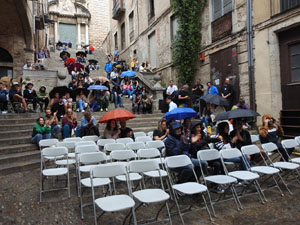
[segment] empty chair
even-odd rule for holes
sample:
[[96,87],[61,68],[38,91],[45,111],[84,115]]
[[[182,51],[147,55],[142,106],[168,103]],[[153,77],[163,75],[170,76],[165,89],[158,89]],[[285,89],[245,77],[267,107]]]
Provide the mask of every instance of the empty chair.
[[[167,201],[169,200],[170,196],[165,192],[161,176],[160,177],[160,182],[161,188],[152,188],[144,189],[132,192],[133,197],[140,202],[140,206],[137,206],[137,208],[144,204],[148,204],[155,203],[164,202],[168,215],[170,224],[172,224],[171,216],[168,205]],[[147,160],[138,160],[130,161],[128,165],[128,171],[132,173],[144,173],[152,171],[157,171],[160,176],[160,171],[158,163],[154,160],[149,159]],[[156,220],[158,218],[159,212],[158,212],[156,216]]]
[[149,141],[153,141],[151,140],[153,139],[148,136],[139,136],[141,137],[136,137],[135,140],[137,142],[142,142],[147,143]]
[[97,142],[99,139],[99,137],[95,135],[90,135],[88,136],[84,136],[82,137],[82,141],[92,141]]
[[[182,224],[184,224],[184,223],[180,210],[177,199],[177,196],[188,195],[194,195],[199,194],[201,195],[205,205],[206,209],[211,220],[212,220],[211,214],[207,204],[207,202],[203,194],[207,193],[209,200],[209,201],[214,213],[213,204],[212,206],[210,195],[206,186],[199,183],[198,177],[197,176],[194,170],[194,167],[192,162],[190,158],[186,155],[176,155],[178,156],[173,156],[165,158],[165,163],[167,170],[168,176],[171,183],[171,189],[173,193],[175,202],[177,206]],[[191,174],[195,181],[193,182],[185,182],[178,184],[174,181],[171,175],[172,171],[177,171],[177,173],[180,169],[181,171],[185,170],[185,175],[189,175]],[[180,195],[177,194],[179,193]]]
[[163,141],[157,140],[158,141],[154,141],[150,140],[152,141],[147,141],[146,144],[146,148],[157,148],[160,152],[164,154],[165,150],[165,145]]
[[138,137],[146,136],[146,133],[144,132],[134,132],[134,136],[135,138]]
[[121,143],[113,143],[109,144],[105,144],[104,149],[105,152],[110,152],[116,150],[124,150],[126,149],[125,144]]
[[220,175],[214,175],[206,176],[202,167],[201,161],[207,161],[207,162],[215,160],[219,160],[221,159],[221,155],[219,151],[215,149],[210,149],[212,150],[202,150],[197,152],[197,157],[199,161],[201,172],[206,186],[208,186],[207,183],[213,183],[217,185],[222,185],[223,187],[226,186],[226,189],[230,189],[232,194],[233,198],[234,199],[238,209],[239,209],[239,205],[238,203],[239,201],[234,185],[237,181],[237,179],[233,177],[226,175],[218,174]]
[[75,147],[85,145],[95,145],[97,144],[93,141],[79,141],[81,142],[76,142],[75,145]]
[[63,141],[72,142],[80,142],[82,139],[79,137],[71,137],[63,139]]
[[57,140],[59,139],[42,139],[39,143],[40,150],[46,147],[56,146],[59,141]]
[[294,139],[285,139],[287,140],[282,140],[281,143],[287,154],[289,158],[290,163],[291,162],[300,164],[300,157],[294,158],[290,158],[290,156],[289,156],[292,152],[292,150],[298,146],[299,146],[298,142]]
[[69,151],[68,156],[70,158],[75,158],[75,152],[70,152],[75,149],[75,142],[70,142],[66,141],[64,142],[58,142],[56,146],[59,147],[64,147],[68,148]]
[[149,136],[152,140],[153,138],[153,131],[149,131],[147,134],[147,136]]
[[[234,158],[241,158],[246,165],[248,165],[248,162],[244,162],[246,161],[240,150],[236,149],[226,149],[220,151],[221,155],[222,165],[223,163],[224,170],[226,174],[235,178],[239,181],[241,181],[248,186],[252,183],[255,185],[257,192],[262,203],[264,203],[264,198],[263,200],[264,195],[261,189],[257,180],[258,180],[260,176],[256,173],[245,170],[237,170],[229,172],[228,171],[224,162],[224,160]],[[240,207],[242,208],[242,206],[240,203]]]
[[251,140],[252,144],[256,143],[260,143],[259,135],[251,135]]
[[[135,225],[137,224],[134,208],[135,204],[134,200],[128,195],[123,194],[106,196],[106,197],[95,198],[94,183],[94,178],[112,178],[116,176],[123,175],[127,178],[127,173],[125,166],[122,164],[106,164],[100,165],[92,168],[90,178],[91,176],[91,182],[92,192],[94,211],[94,219],[95,225],[97,224],[97,216],[96,209],[99,208],[104,212],[102,213],[109,212],[117,212],[122,210],[131,209],[132,214]],[[127,179],[126,180],[129,193],[130,186]]]
[[127,143],[126,146],[127,149],[130,149],[134,151],[138,151],[137,150],[145,148],[145,146],[144,142],[133,142],[131,143]]
[[65,176],[65,174],[67,179],[66,186],[66,187],[60,189],[66,189],[68,193],[68,197],[70,197],[70,191],[69,170],[69,166],[67,163],[67,167],[59,168],[50,168],[45,166],[47,165],[43,162],[49,157],[56,159],[57,157],[61,158],[62,156],[68,160],[68,149],[65,147],[52,147],[50,148],[46,148],[42,150],[41,151],[41,161],[40,182],[40,201],[42,201],[42,193],[49,191],[59,190],[57,189],[59,188],[45,190],[44,187],[44,182],[45,178],[50,177]]
[[103,149],[106,143],[107,144],[116,143],[115,140],[116,139],[100,139],[97,141],[97,145],[100,146],[101,149]]
[[297,141],[298,145],[300,145],[300,136],[296,136],[294,139]]
[[134,142],[133,139],[128,137],[129,138],[120,138],[116,139],[116,143],[122,143],[126,145],[128,143],[130,143]]

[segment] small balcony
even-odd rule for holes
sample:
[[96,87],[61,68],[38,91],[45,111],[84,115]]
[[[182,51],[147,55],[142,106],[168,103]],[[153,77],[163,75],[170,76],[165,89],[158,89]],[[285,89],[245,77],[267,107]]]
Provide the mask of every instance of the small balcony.
[[115,0],[114,3],[113,9],[112,12],[112,18],[115,20],[120,20],[125,13],[124,2],[123,0]]
[[283,13],[298,7],[300,6],[300,0],[270,0],[271,12],[271,16],[274,16],[278,14]]

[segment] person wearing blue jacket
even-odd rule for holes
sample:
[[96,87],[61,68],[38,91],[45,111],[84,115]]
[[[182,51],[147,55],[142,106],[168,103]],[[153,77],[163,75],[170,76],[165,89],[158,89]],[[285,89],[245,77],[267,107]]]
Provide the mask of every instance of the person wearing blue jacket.
[[211,82],[207,82],[207,86],[208,86],[206,93],[207,94],[215,95],[213,94],[218,95],[219,95],[219,91],[218,90],[216,86],[215,88],[214,84],[213,86]]
[[7,113],[8,107],[8,93],[9,93],[4,84],[0,84],[0,114],[1,112],[3,113]]

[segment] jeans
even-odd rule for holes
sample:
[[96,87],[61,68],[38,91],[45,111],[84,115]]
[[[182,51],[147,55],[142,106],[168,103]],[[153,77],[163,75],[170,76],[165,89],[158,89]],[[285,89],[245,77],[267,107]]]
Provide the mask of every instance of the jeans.
[[119,105],[122,109],[123,108],[122,99],[120,95],[114,95],[114,99],[115,107],[116,109],[119,101]]
[[71,137],[71,130],[69,125],[64,125],[62,131],[63,139],[70,137]]
[[32,136],[31,143],[35,144],[39,144],[40,140],[45,139],[50,139],[51,135],[51,133],[43,134],[37,133],[39,134],[36,134],[33,138]]
[[56,126],[52,126],[51,130],[51,134],[53,138],[57,138],[58,139],[61,129],[61,126],[59,125],[54,125]]
[[81,99],[80,98],[77,102],[77,109],[79,109],[79,111],[80,111],[84,110],[85,106],[85,102]]
[[97,101],[98,100],[94,100],[91,104],[90,107],[94,112],[97,111],[101,110],[100,109],[100,106]]
[[128,89],[125,90],[121,92],[123,93],[121,94],[131,96],[132,95],[132,91],[131,91]]
[[200,121],[200,122],[202,125],[204,121],[205,124],[205,127],[209,126],[210,122],[211,122],[211,118],[208,116],[204,116],[206,117],[202,117]]

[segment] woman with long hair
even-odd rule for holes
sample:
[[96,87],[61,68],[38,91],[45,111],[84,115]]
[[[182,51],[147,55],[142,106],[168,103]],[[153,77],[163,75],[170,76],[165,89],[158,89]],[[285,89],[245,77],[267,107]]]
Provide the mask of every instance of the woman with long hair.
[[62,119],[62,130],[63,138],[66,138],[71,137],[72,131],[73,128],[74,130],[77,126],[77,121],[75,116],[74,116],[71,108],[68,108],[66,112],[66,113]]
[[159,121],[158,128],[157,130],[154,130],[153,135],[153,140],[164,140],[169,134],[169,129],[167,127],[167,120],[165,119],[161,119],[163,120]]
[[108,121],[106,126],[104,130],[104,138],[107,139],[116,139],[118,138],[120,133],[120,129],[118,127],[116,120],[113,119]]

